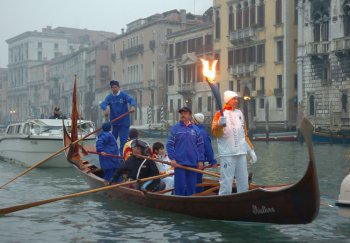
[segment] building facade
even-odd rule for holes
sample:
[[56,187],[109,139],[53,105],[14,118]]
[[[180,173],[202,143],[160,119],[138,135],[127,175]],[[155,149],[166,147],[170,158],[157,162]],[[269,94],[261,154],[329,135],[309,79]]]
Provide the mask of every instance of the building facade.
[[313,1],[299,1],[298,6],[299,19],[298,34],[298,79],[300,80],[298,94],[299,101],[303,111],[302,115],[307,116],[313,123],[316,127],[321,126],[350,126],[350,119],[348,99],[350,91],[350,4],[350,0],[315,0]]
[[112,78],[120,81],[121,89],[125,91],[130,95],[134,97],[137,102],[137,109],[133,116],[133,124],[137,125],[157,123],[162,123],[167,115],[166,106],[167,108],[167,100],[166,96],[167,88],[166,78],[167,48],[166,36],[174,32],[199,23],[201,22],[201,18],[190,14],[186,14],[185,10],[178,11],[174,10],[160,14],[156,14],[144,19],[139,19],[128,24],[126,31],[122,30],[122,34],[111,40]]
[[289,129],[296,126],[297,102],[297,70],[296,59],[297,37],[297,22],[296,7],[297,1],[277,0],[214,0],[213,18],[214,22],[214,48],[220,63],[218,80],[222,90],[233,90],[239,92],[242,98],[241,107],[244,112],[249,128],[253,129],[264,128],[267,120],[271,129]]
[[205,123],[211,123],[214,112],[213,106],[214,106],[211,89],[205,80],[202,73],[203,67],[200,58],[213,60],[213,24],[209,21],[202,24],[197,25],[181,31],[175,32],[168,36],[168,54],[167,75],[168,93],[167,91],[168,117],[169,123],[175,123],[179,118],[178,110],[183,106],[191,107],[193,113],[202,112],[205,116]]
[[[117,35],[109,32],[73,29],[73,28],[58,27],[53,29],[49,26],[40,32],[36,31],[29,31],[9,39],[7,41],[9,47],[8,68],[8,79],[7,100],[8,109],[12,109],[16,110],[14,120],[21,121],[40,113],[39,109],[33,110],[32,95],[28,93],[29,87],[31,81],[36,82],[37,77],[31,78],[31,68],[42,64],[48,61],[70,53],[73,53],[81,48],[93,45],[106,38],[113,37]],[[59,99],[55,96],[54,103]],[[33,70],[33,73],[37,73],[39,70]],[[74,79],[74,73],[73,75],[71,79]],[[57,74],[58,76],[63,74]]]

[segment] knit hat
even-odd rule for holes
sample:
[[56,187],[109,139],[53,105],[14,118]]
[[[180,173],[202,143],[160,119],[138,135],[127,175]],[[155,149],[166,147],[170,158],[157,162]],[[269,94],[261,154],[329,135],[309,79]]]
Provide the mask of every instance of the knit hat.
[[197,113],[193,115],[194,120],[198,123],[203,123],[204,121],[204,115],[201,113]]
[[230,90],[224,92],[224,102],[225,104],[229,102],[232,98],[237,97],[238,97],[238,94],[236,92],[232,91],[228,91]]
[[110,131],[111,129],[111,123],[109,122],[105,122],[104,124],[103,122],[102,129],[104,131]]
[[119,86],[117,87],[120,87],[119,82],[116,80],[111,80],[110,83],[111,88],[113,85]]

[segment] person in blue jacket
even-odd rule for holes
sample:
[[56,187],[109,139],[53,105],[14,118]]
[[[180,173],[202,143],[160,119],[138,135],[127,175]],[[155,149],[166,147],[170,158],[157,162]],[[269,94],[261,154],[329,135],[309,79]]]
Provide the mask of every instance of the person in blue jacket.
[[176,167],[177,164],[194,168],[203,169],[204,153],[204,143],[199,130],[191,121],[191,109],[187,107],[182,107],[179,111],[181,117],[180,121],[172,126],[169,135],[166,146],[168,154],[172,165],[175,169],[174,178],[174,194],[177,195],[190,196],[196,192],[197,173]]
[[[203,126],[204,119],[204,115],[201,113],[197,113],[193,115],[193,120],[194,124],[198,127],[200,131],[200,135],[202,136],[204,144],[204,162],[208,162],[212,167],[217,166],[217,161],[214,157],[214,152],[212,147],[211,140],[209,133],[206,130],[204,124]],[[198,184],[202,183],[203,179],[203,174],[199,173],[197,173],[197,184]],[[196,191],[198,193],[203,191],[203,187],[198,187],[197,186]]]
[[[120,86],[118,81],[112,80],[110,84],[112,92],[106,96],[105,101],[101,102],[100,106],[105,112],[105,117],[110,117],[110,121],[129,111],[134,112],[135,111],[136,103],[134,99],[126,93],[120,90]],[[119,136],[120,141],[120,152],[122,156],[124,146],[128,138],[129,131],[130,125],[130,115],[128,115],[112,123],[113,128],[112,132],[116,140],[117,140]],[[130,111],[128,105],[128,104],[130,104]]]
[[115,138],[110,131],[111,129],[111,125],[108,121],[102,125],[102,131],[98,136],[98,138],[96,142],[96,150],[100,153],[99,158],[101,168],[104,172],[104,176],[105,184],[108,184],[111,179],[112,179],[115,172],[120,165],[120,159],[118,158],[113,157],[109,156],[106,156],[106,154],[119,155],[119,152],[117,144]]

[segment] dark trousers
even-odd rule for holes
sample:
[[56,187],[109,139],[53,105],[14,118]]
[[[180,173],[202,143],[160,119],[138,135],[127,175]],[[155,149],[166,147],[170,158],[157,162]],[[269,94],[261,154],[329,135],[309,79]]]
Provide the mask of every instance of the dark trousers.
[[112,133],[117,141],[119,136],[120,141],[120,145],[119,150],[121,156],[123,156],[123,150],[124,146],[127,141],[129,132],[129,127],[131,126],[125,125],[113,125]]
[[175,195],[189,196],[195,193],[196,191],[197,174],[198,173],[187,170],[179,168],[175,168],[174,179],[174,189]]

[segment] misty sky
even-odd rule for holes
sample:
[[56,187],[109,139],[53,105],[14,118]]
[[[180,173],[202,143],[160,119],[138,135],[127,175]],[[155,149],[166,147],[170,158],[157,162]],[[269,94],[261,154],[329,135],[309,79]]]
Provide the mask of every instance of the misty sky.
[[126,24],[140,18],[144,18],[156,13],[159,13],[174,9],[185,9],[189,12],[197,14],[201,14],[212,5],[213,0],[54,0],[0,0],[0,67],[7,67],[8,59],[8,46],[5,41],[26,31],[32,31],[36,30],[40,31],[47,26],[54,28],[59,26],[95,30],[101,30],[114,32],[118,34],[121,32],[121,28],[125,28]]

